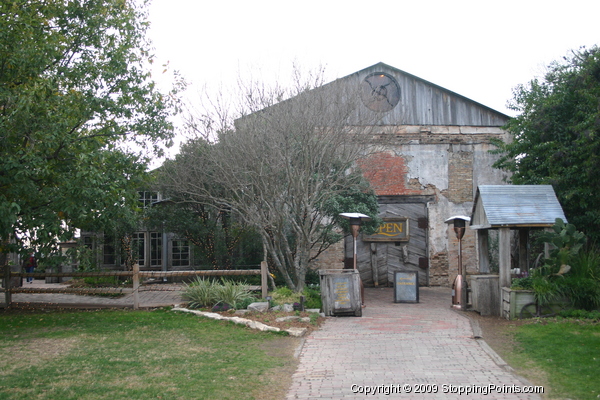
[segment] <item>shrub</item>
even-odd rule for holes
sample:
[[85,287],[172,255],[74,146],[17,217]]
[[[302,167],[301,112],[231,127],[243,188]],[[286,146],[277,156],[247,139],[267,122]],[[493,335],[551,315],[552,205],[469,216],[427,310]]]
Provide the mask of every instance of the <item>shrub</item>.
[[305,302],[305,309],[322,309],[322,302],[320,293],[320,289],[318,285],[311,285],[304,288],[304,294],[306,299]]
[[305,283],[308,285],[318,285],[320,282],[320,277],[318,271],[318,270],[311,269],[309,268],[306,273],[305,279]]
[[579,309],[592,310],[600,308],[600,250],[595,247],[591,247],[581,252],[571,263],[571,270],[566,274],[562,283],[564,294],[570,299],[572,306]]
[[286,287],[281,287],[274,291],[269,293],[272,298],[272,305],[292,304],[299,303],[301,294],[305,297],[304,308],[315,309],[321,309],[322,305],[319,285],[309,285],[304,288],[303,293],[296,293]]
[[258,299],[253,296],[241,301],[236,305],[238,309],[246,309],[249,305],[257,300]]
[[290,304],[298,300],[298,296],[290,289],[286,287],[279,287],[279,288],[271,292],[270,295],[272,298],[272,305]]
[[591,320],[596,321],[600,320],[600,311],[596,310],[592,311],[583,310],[579,309],[574,309],[570,310],[564,310],[558,313],[560,316],[564,318],[590,319]]
[[511,286],[511,289],[518,290],[532,290],[533,288],[533,279],[530,275],[526,277],[518,278],[513,279]]

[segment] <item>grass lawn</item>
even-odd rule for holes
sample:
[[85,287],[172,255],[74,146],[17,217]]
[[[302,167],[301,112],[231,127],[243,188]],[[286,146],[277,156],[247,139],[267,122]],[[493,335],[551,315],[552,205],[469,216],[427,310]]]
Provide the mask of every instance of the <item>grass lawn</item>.
[[0,314],[0,399],[253,399],[274,399],[283,397],[295,367],[295,361],[292,356],[297,339],[270,333],[259,332],[225,322],[206,319],[187,313],[178,313],[161,309],[152,311],[115,310],[63,312],[8,313]]
[[546,383],[551,389],[546,397],[552,399],[575,399],[579,400],[600,398],[600,324],[596,323],[554,319],[552,320],[543,320],[518,326],[515,330],[514,337],[516,345],[513,351],[505,355],[505,359],[532,381],[539,380],[534,384],[541,384]]

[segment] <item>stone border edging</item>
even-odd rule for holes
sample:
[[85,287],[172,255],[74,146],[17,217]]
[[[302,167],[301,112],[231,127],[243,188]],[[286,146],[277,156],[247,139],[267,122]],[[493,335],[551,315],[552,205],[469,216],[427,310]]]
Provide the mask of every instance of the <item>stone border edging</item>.
[[305,328],[289,328],[283,330],[279,328],[266,325],[260,322],[240,317],[226,317],[217,313],[192,310],[186,308],[174,307],[171,311],[176,311],[187,312],[212,319],[229,321],[237,324],[244,325],[252,329],[256,329],[261,331],[282,332],[282,331],[287,333],[291,336],[300,337],[306,333],[307,329]]

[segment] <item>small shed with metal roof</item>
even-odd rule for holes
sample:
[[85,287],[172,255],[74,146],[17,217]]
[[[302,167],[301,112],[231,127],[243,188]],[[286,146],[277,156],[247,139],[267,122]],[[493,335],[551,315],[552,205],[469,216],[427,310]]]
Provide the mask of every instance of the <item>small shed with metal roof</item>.
[[489,272],[488,230],[496,228],[499,232],[499,289],[511,286],[511,252],[510,233],[511,229],[519,230],[519,265],[523,270],[527,270],[529,266],[527,248],[528,232],[529,228],[551,228],[558,217],[567,223],[563,210],[551,185],[480,185],[477,190],[471,216],[470,228],[478,231],[477,235],[479,254],[479,272]]
[[555,222],[556,218],[560,218],[567,222],[566,217],[551,185],[480,185],[477,190],[470,225],[471,229],[492,229],[504,227],[514,228],[531,227],[551,227]]

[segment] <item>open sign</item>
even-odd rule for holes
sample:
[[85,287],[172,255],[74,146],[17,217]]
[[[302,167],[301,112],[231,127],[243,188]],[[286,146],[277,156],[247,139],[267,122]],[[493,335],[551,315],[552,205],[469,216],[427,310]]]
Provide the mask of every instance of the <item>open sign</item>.
[[407,241],[409,240],[408,218],[384,218],[384,222],[379,227],[375,234],[371,235],[367,235],[363,237],[363,241],[377,241],[384,242]]

